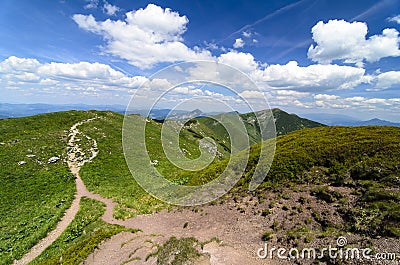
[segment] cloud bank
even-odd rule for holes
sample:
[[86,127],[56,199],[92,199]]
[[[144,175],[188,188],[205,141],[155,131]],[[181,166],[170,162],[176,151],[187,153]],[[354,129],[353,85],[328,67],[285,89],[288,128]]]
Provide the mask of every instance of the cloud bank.
[[209,51],[195,47],[190,48],[184,44],[182,35],[186,31],[186,27],[188,20],[186,16],[182,16],[168,8],[164,9],[154,4],[149,4],[147,7],[125,13],[126,17],[124,21],[120,20],[112,20],[98,21],[91,15],[74,14],[73,19],[81,29],[97,34],[103,37],[106,43],[104,51],[112,55],[126,60],[131,64],[142,69],[149,69],[159,63],[171,63],[181,61],[213,59]]
[[400,56],[399,42],[400,44],[399,33],[396,29],[390,28],[384,29],[381,35],[374,35],[367,38],[368,28],[366,23],[358,22],[349,22],[342,20],[330,20],[326,23],[319,21],[312,29],[312,37],[316,44],[309,47],[308,54],[309,58],[316,62],[324,64],[328,64],[335,60],[339,60],[359,66],[363,66],[363,62],[375,62],[385,57],[393,57]]

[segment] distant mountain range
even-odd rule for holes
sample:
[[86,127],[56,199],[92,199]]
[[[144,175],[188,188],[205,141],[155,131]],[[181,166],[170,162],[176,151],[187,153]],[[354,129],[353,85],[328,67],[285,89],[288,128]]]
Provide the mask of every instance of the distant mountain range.
[[197,109],[193,111],[178,110],[164,109],[152,109],[151,111],[142,109],[143,110],[133,110],[128,112],[131,114],[139,114],[139,115],[148,117],[152,119],[159,120],[163,120],[167,118],[168,116],[168,119],[179,120],[183,120],[187,118],[195,118],[204,115],[202,111]]
[[[52,104],[44,104],[40,103],[36,104],[22,104],[0,103],[0,119],[9,118],[13,118],[30,116],[47,113],[63,111],[74,110],[89,110],[112,111],[124,114],[126,110],[126,105],[98,105],[76,104],[65,104],[60,105]],[[181,110],[161,109],[152,109],[149,115],[149,111],[145,109],[140,109],[136,110],[129,111],[130,114],[138,114],[142,116],[147,116],[150,118],[158,120],[164,120],[169,114],[169,118],[174,119],[179,119],[187,115],[192,117],[196,117],[199,115],[205,115],[200,110],[190,111]],[[216,113],[207,113],[207,115],[218,114]]]
[[400,127],[400,123],[396,123],[380,119],[376,118],[375,118],[373,119],[372,119],[364,121],[346,122],[343,123],[343,125],[350,126],[395,126]]
[[116,112],[123,113],[126,107],[122,105],[97,105],[75,104],[67,104],[63,105],[49,104],[20,104],[0,103],[0,119],[9,118],[13,118],[30,116],[39,114],[55,112],[73,110],[108,110]]
[[363,120],[357,119],[353,117],[345,115],[337,114],[313,113],[315,114],[303,114],[302,116],[315,121],[331,126],[395,126],[400,127],[400,123],[397,123],[389,121],[376,118],[371,119],[367,120]]
[[[277,133],[281,132],[284,134],[296,128],[313,126],[312,123],[314,122],[331,126],[339,125],[340,126],[370,126],[374,125],[379,126],[395,126],[400,127],[400,123],[397,123],[375,118],[366,121],[360,120],[350,116],[338,114],[323,114],[325,113],[303,114],[303,119],[294,114],[289,114],[283,111],[278,113],[277,108],[274,113],[275,118],[282,115],[282,119],[276,119],[277,127]],[[98,105],[76,104],[54,105],[56,104],[20,104],[0,103],[0,119],[22,117],[46,113],[73,110],[108,110],[124,114],[127,106],[121,105]],[[158,120],[163,120],[168,116],[169,119],[183,119],[207,116],[221,114],[217,112],[205,113],[197,109],[193,111],[162,109],[152,109],[148,117]],[[133,114],[139,114],[143,116],[147,116],[149,110],[140,109],[129,112]]]

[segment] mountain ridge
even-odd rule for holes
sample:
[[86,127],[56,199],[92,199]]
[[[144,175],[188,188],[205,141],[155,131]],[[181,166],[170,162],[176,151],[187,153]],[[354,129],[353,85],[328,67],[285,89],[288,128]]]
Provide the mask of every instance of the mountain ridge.
[[340,114],[317,113],[311,113],[307,114],[302,114],[302,116],[318,122],[320,122],[329,126],[393,126],[400,127],[400,123],[377,118],[371,118],[367,120],[362,120],[351,116]]

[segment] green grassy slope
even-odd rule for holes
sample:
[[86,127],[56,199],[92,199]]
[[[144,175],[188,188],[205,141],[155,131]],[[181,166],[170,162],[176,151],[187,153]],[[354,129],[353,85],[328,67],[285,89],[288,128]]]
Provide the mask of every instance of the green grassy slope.
[[[252,113],[239,114],[248,133],[250,145],[258,144],[261,140],[260,128],[255,116],[259,117],[261,123],[267,120],[271,112],[274,118],[275,124],[276,135],[283,135],[288,133],[294,131],[306,128],[312,128],[324,126],[323,124],[302,118],[294,114],[290,114],[282,110],[276,108],[269,111],[270,110],[265,110]],[[207,135],[212,138],[218,143],[226,149],[224,150],[230,151],[230,140],[229,135],[223,126],[212,118],[208,117],[202,117],[190,120],[192,125],[191,130],[200,135]],[[226,118],[233,114],[226,113],[228,114],[220,114],[213,116],[219,120],[223,120],[225,116]]]
[[[398,226],[400,219],[400,129],[396,127],[323,127],[319,128],[299,130],[277,138],[275,157],[270,170],[261,186],[253,194],[258,197],[271,188],[289,187],[301,184],[352,187],[356,200],[349,208],[341,209],[340,213],[349,226],[345,230],[373,236],[391,236],[400,237]],[[230,193],[242,195],[246,194],[248,184],[252,176],[258,160],[260,144],[251,147],[250,158],[244,176]],[[187,185],[196,185],[208,182],[224,170],[227,161],[223,161],[197,174],[185,175],[188,180]],[[315,193],[319,196],[332,197],[328,189],[324,189]],[[237,156],[242,156],[239,152]]]
[[84,261],[89,254],[92,253],[103,240],[117,234],[122,231],[128,231],[135,232],[134,230],[125,228],[117,225],[112,225],[107,223],[100,219],[101,215],[105,212],[104,206],[101,202],[84,197],[83,197],[80,203],[80,209],[76,216],[72,222],[54,243],[49,246],[45,251],[30,263],[43,265],[63,264],[67,265],[74,264],[79,264]]
[[[16,119],[10,119],[0,120],[0,235],[0,264],[8,264],[17,258],[21,258],[37,241],[45,236],[55,225],[60,219],[65,209],[69,207],[75,192],[75,181],[65,161],[67,137],[69,128],[75,123],[93,116],[91,112],[81,112],[71,111],[60,113],[54,113]],[[56,163],[48,165],[48,158],[55,156],[62,158]],[[19,161],[25,161],[27,164],[17,165]],[[31,159],[26,155],[34,155]]]
[[[108,198],[112,198],[120,204],[117,208],[115,215],[120,218],[124,218],[133,216],[139,213],[149,213],[167,206],[154,199],[143,190],[136,182],[129,171],[124,158],[121,142],[123,115],[110,112],[98,113],[102,118],[81,126],[80,130],[91,137],[97,139],[99,150],[98,156],[90,163],[84,165],[81,170],[80,174],[89,190]],[[229,157],[230,147],[230,143],[226,131],[223,126],[208,118],[198,118],[187,122],[180,134],[180,148],[186,150],[185,155],[189,158],[194,159],[199,156],[198,140],[204,137],[210,137],[215,140],[220,156],[216,158],[216,162],[224,158]],[[188,172],[181,170],[168,161],[164,153],[159,151],[163,149],[160,140],[160,132],[163,124],[149,119],[146,125],[146,147],[151,160],[158,160],[156,168],[162,175],[175,182],[182,185],[190,181],[187,176]],[[258,141],[256,127],[250,123],[244,123],[254,143]],[[144,118],[137,115],[131,115],[132,119],[144,120]]]
[[[99,152],[96,158],[90,163],[85,164],[81,169],[80,174],[88,189],[105,197],[112,198],[121,205],[117,206],[116,217],[126,217],[133,216],[139,213],[149,213],[160,209],[167,206],[146,193],[136,182],[132,176],[126,163],[122,147],[122,125],[124,116],[120,114],[109,112],[97,113],[101,118],[81,126],[80,130],[87,135],[97,140]],[[163,149],[160,139],[160,133],[163,124],[152,120],[148,119],[146,123],[146,146],[150,160],[153,161],[157,160],[156,169],[164,176],[172,180],[183,171],[167,160],[164,152],[159,151]],[[186,150],[185,155],[189,158],[197,158],[200,154],[198,144],[199,136],[185,128],[180,133],[180,148]],[[129,118],[136,120],[144,120],[143,116],[133,115]],[[227,155],[227,151],[222,151],[223,147],[219,146],[219,149]],[[216,160],[222,159],[217,157]],[[137,167],[141,167],[138,163]]]
[[286,112],[279,109],[273,109],[272,111],[275,119],[276,132],[278,136],[286,134],[290,132],[306,128],[314,128],[324,126],[323,124],[313,121],[308,119],[302,118],[294,114],[290,114]]
[[[122,129],[123,115],[110,112],[101,113],[102,118],[81,126],[80,130],[87,135],[97,140],[99,152],[96,158],[90,163],[86,164],[81,168],[80,175],[88,189],[107,198],[112,198],[122,206],[118,208],[118,214],[127,217],[134,214],[141,213],[147,213],[165,207],[162,203],[157,201],[147,194],[136,182],[132,176],[126,164],[122,147]],[[131,213],[126,208],[129,208],[135,212]],[[154,121],[151,126],[158,126]]]

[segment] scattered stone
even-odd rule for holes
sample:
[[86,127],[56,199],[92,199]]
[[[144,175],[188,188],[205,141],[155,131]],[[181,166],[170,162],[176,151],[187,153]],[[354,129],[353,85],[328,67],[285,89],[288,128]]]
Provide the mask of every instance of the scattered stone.
[[191,154],[187,149],[183,148],[182,151],[186,154],[190,156],[191,156]]
[[0,145],[5,145],[5,143],[4,142],[0,142]]
[[27,155],[26,156],[26,157],[31,158],[33,158],[37,156],[33,154],[29,154]]
[[10,143],[16,143],[20,141],[19,139],[15,139],[10,141],[12,142]]
[[149,163],[152,165],[158,165],[159,161],[158,160],[154,160]]
[[48,164],[55,163],[59,160],[61,159],[58,157],[52,157],[48,160]]
[[18,165],[23,165],[27,163],[26,161],[20,161],[19,160]]

